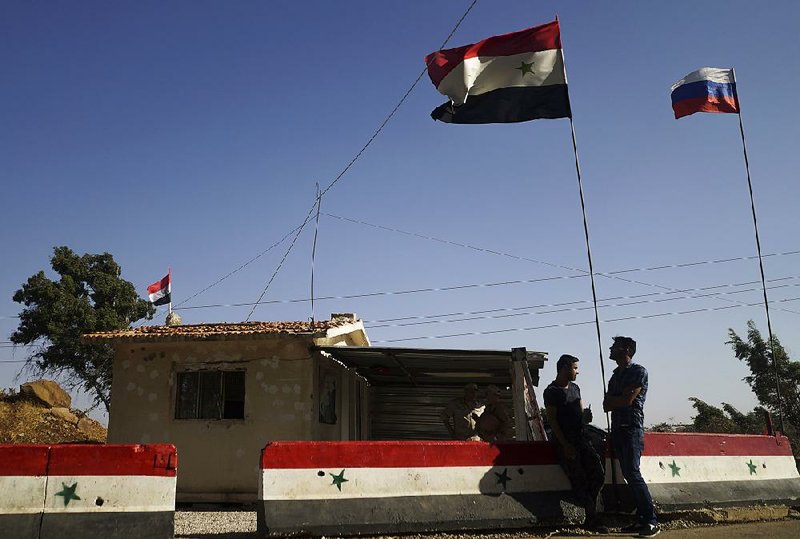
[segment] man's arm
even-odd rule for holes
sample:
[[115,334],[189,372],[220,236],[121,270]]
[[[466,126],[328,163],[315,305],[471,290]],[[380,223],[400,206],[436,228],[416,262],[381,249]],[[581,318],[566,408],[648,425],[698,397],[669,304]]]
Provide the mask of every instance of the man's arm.
[[642,385],[635,384],[637,385],[631,385],[624,388],[621,396],[611,396],[606,393],[603,403],[603,408],[605,412],[609,412],[613,410],[629,406],[631,406],[633,402],[642,390]]
[[571,460],[575,458],[577,454],[576,449],[569,443],[564,435],[557,418],[557,408],[554,406],[547,406],[545,408],[549,423],[553,433],[557,441],[561,446],[566,457]]
[[440,414],[440,417],[449,434],[451,439],[455,439],[455,431],[451,419],[453,416],[453,412],[449,403],[448,406],[444,408]]

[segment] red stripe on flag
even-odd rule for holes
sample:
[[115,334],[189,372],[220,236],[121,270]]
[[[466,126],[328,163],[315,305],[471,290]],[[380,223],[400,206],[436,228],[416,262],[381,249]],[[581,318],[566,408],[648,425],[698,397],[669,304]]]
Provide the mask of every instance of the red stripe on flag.
[[555,447],[551,442],[516,442],[496,444],[481,442],[389,441],[375,442],[276,442],[268,444],[262,451],[261,469],[290,469],[345,468],[394,468],[415,467],[549,465],[558,463]]
[[643,456],[763,456],[792,456],[792,451],[788,438],[783,436],[714,434],[698,433],[646,433]]
[[732,96],[719,97],[713,96],[701,96],[701,97],[680,101],[672,104],[676,119],[698,112],[721,113],[739,113],[739,108],[736,98]]
[[425,57],[429,75],[434,85],[438,87],[447,74],[466,59],[476,57],[508,56],[521,53],[542,51],[561,48],[559,21],[555,21],[520,31],[491,37],[477,43],[455,48],[441,50],[430,54]]
[[50,447],[45,445],[12,444],[14,445],[0,445],[0,476],[43,476],[47,475],[47,466]]
[[171,275],[169,274],[163,278],[159,281],[152,284],[147,287],[148,294],[152,294],[160,290],[166,289],[170,285],[171,279],[170,280]]

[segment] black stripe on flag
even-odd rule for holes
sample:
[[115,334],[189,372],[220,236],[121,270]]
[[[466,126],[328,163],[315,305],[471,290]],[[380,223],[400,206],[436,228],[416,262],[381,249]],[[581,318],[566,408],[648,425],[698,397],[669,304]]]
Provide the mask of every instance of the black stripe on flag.
[[550,85],[546,86],[508,87],[477,95],[470,95],[462,106],[454,106],[449,102],[434,109],[431,114],[432,118],[446,123],[463,124],[507,123],[521,122],[538,119],[551,119],[571,117],[571,111],[568,94],[567,85]]

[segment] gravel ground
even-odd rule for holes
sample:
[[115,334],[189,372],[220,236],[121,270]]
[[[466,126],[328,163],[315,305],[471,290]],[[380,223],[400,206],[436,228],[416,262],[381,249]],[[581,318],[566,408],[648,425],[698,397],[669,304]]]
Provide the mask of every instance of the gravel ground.
[[[175,514],[175,537],[182,539],[257,539],[257,518],[255,510],[244,510],[238,507],[226,510],[204,511],[191,509],[177,510]],[[551,537],[580,536],[598,536],[576,527],[562,527],[560,528],[537,528],[531,530],[488,532],[437,533],[396,536],[374,536],[370,539],[542,539]],[[663,515],[661,524],[664,531],[674,531],[712,527],[727,528],[708,519],[708,513],[698,511],[690,514]],[[618,515],[607,515],[605,520],[612,530],[630,523],[630,517]],[[800,513],[792,509],[787,516],[784,509],[783,518],[778,517],[775,522],[783,521],[800,522]],[[752,520],[770,519],[765,513]],[[752,527],[758,526],[759,522],[751,522]],[[783,537],[779,532],[771,537]]]

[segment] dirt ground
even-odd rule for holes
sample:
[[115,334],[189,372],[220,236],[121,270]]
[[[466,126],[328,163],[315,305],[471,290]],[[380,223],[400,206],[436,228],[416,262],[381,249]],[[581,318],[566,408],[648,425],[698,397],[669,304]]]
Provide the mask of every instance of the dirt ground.
[[[4,397],[0,399],[0,443],[7,444],[11,443],[44,444],[75,443],[105,443],[107,435],[106,429],[99,423],[90,419],[84,423],[84,430],[79,430],[76,424],[53,415],[48,407],[30,401]],[[83,412],[77,410],[71,410],[76,416],[81,417]]]

